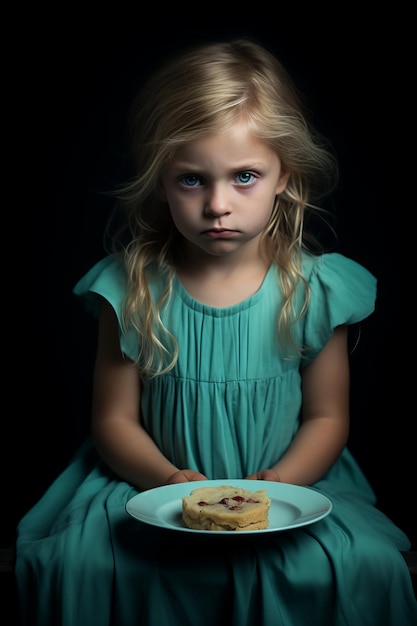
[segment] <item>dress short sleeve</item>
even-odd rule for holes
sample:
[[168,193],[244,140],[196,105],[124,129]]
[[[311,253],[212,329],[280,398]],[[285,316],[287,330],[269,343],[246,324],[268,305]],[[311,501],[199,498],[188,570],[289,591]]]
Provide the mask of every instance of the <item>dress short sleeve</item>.
[[[116,255],[108,255],[96,263],[75,285],[73,292],[76,296],[80,297],[86,311],[98,319],[103,298],[109,302],[116,314],[119,324],[119,330],[121,327],[121,318],[122,304],[126,291],[127,285],[127,281],[121,261]],[[119,331],[121,349],[124,354],[133,360],[137,359],[138,349],[137,339],[133,331],[123,334]]]
[[356,262],[338,253],[329,253],[318,257],[304,256],[304,270],[308,278],[311,291],[311,298],[305,321],[304,332],[304,342],[309,348],[307,362],[311,361],[326,344],[337,326],[345,324],[350,325],[358,323],[368,317],[375,310],[377,280],[368,270]]

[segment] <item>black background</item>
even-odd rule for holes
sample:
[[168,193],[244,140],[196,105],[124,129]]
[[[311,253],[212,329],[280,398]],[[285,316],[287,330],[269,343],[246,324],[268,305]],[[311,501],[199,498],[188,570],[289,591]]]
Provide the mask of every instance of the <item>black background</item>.
[[278,8],[278,17],[266,13],[261,20],[225,19],[217,14],[211,24],[181,8],[181,19],[159,19],[160,11],[149,9],[146,15],[139,10],[87,20],[83,14],[24,15],[9,22],[12,43],[6,57],[11,82],[3,99],[11,114],[4,114],[5,134],[12,140],[3,157],[11,169],[4,183],[4,276],[7,320],[3,328],[7,370],[2,425],[3,534],[13,540],[16,523],[65,466],[88,431],[91,376],[96,330],[95,322],[80,309],[71,292],[76,281],[103,253],[102,232],[112,203],[106,194],[127,172],[127,110],[138,87],[158,62],[185,44],[235,35],[248,35],[259,39],[281,58],[305,96],[317,128],[331,140],[340,159],[341,181],[334,197],[341,251],[364,265],[378,277],[379,290],[375,314],[363,323],[360,342],[352,357],[352,412],[351,447],[378,495],[379,506],[406,531],[416,546],[415,479],[414,409],[411,385],[413,331],[408,276],[407,238],[411,235],[415,176],[407,174],[408,146],[415,123],[410,114],[411,75],[407,33],[411,15],[372,15],[366,21],[340,7],[337,13],[306,15],[301,6],[285,17]]

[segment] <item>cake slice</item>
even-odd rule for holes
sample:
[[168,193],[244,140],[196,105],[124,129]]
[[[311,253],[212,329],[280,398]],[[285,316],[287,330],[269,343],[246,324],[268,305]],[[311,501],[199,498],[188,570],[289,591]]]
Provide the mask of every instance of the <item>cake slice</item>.
[[268,516],[271,501],[265,489],[254,491],[227,485],[195,488],[189,495],[182,498],[182,516],[185,526],[193,530],[234,531],[241,531],[266,529],[269,523]]

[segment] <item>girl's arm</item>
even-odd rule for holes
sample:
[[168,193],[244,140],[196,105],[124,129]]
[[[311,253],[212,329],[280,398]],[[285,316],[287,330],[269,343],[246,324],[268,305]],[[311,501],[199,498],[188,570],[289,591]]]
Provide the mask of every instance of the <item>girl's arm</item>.
[[147,489],[167,483],[206,479],[205,476],[191,470],[181,470],[175,466],[164,456],[140,423],[140,403],[141,387],[139,373],[133,362],[123,356],[120,349],[117,319],[113,310],[107,302],[103,301],[102,309],[99,322],[97,352],[94,370],[92,412],[92,437],[99,454],[108,466],[123,479],[140,489]]
[[303,405],[302,409],[301,426],[288,449],[278,462],[271,469],[261,470],[246,478],[272,480],[301,485],[309,485],[320,479],[336,461],[347,442],[349,433],[349,384],[350,380],[347,338],[347,326],[335,328],[333,336],[319,354],[304,370],[302,380]]

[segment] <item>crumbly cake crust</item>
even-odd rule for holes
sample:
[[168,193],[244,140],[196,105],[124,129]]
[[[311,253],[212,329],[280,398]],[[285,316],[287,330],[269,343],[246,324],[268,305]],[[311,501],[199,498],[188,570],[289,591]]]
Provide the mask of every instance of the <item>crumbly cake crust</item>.
[[182,517],[186,527],[197,530],[220,530],[225,531],[259,530],[266,529],[269,523],[268,516],[271,501],[265,489],[254,491],[227,485],[212,487],[201,487],[194,490],[189,495],[182,498]]

